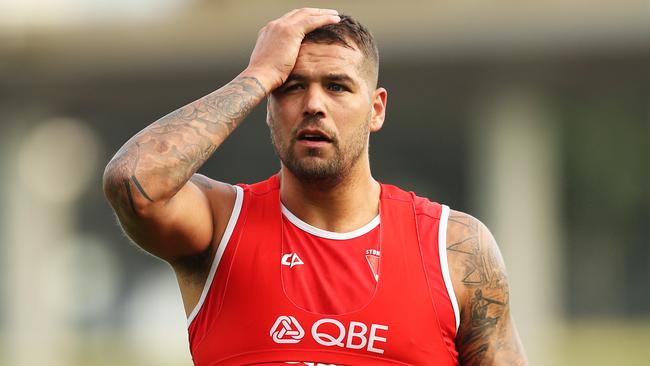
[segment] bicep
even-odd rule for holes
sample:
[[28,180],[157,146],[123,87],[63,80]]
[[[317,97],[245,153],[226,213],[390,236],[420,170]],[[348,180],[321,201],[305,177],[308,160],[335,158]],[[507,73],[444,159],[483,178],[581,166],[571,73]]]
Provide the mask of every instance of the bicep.
[[519,365],[526,364],[525,356],[510,313],[509,288],[504,262],[493,236],[481,222],[469,215],[453,211],[449,218],[447,248],[453,285],[461,308],[461,319],[456,341],[461,364],[478,365]]
[[229,185],[212,181],[202,176],[196,175],[189,181],[168,202],[152,204],[137,215],[118,215],[123,228],[130,238],[146,251],[170,263],[180,258],[197,255],[204,252],[211,244],[215,229],[219,222],[222,212],[230,209],[229,202],[234,202],[234,188]]

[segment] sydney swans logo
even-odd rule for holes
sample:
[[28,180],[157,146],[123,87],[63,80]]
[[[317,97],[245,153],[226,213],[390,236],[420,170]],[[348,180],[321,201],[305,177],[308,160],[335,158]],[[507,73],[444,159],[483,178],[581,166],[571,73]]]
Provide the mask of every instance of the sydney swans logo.
[[284,343],[298,343],[304,337],[305,333],[303,329],[296,319],[292,316],[279,316],[275,322],[270,331],[270,335],[272,336],[274,342],[279,344]]

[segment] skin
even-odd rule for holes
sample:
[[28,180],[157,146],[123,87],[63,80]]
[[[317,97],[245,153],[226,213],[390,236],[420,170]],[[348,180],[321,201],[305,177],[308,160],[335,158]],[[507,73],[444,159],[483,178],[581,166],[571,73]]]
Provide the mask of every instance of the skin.
[[[369,133],[380,129],[384,121],[387,92],[382,88],[371,90],[363,75],[363,58],[360,52],[338,45],[327,45],[309,43],[301,45],[299,55],[290,80],[272,94],[269,100],[267,121],[281,161],[281,200],[297,216],[313,225],[327,230],[343,232],[353,230],[371,221],[378,213],[380,185],[371,177],[368,154],[368,143]],[[316,149],[309,148],[295,139],[300,130],[307,127],[320,129],[337,142]],[[333,164],[341,166],[330,176],[315,180],[297,176],[294,168],[289,168],[286,163],[288,155],[292,155],[305,170],[312,171]]]
[[451,278],[460,309],[460,325],[456,340],[461,365],[528,365],[523,347],[510,312],[508,283],[504,262],[494,237],[483,223],[468,214],[451,210],[447,230],[447,252]]
[[[376,87],[376,73],[359,50],[336,44],[302,43],[304,35],[321,26],[340,21],[335,10],[306,8],[292,11],[262,28],[247,68],[232,81],[214,92],[171,113],[148,126],[126,142],[107,165],[104,175],[104,191],[126,233],[142,248],[169,263],[175,271],[187,315],[191,312],[199,300],[213,258],[234,205],[236,192],[232,186],[195,173],[256,105],[268,96],[267,121],[276,151],[281,160],[280,195],[283,204],[300,219],[316,227],[335,232],[348,232],[365,225],[378,214],[380,186],[371,176],[368,153],[369,134],[382,128],[385,117],[387,94],[385,89]],[[461,322],[457,342],[462,365],[523,365],[527,363],[510,315],[505,268],[494,239],[480,222],[468,215],[454,211],[450,217],[448,228],[448,253],[453,284],[461,310]],[[327,142],[309,143],[300,138],[305,132],[326,134]]]

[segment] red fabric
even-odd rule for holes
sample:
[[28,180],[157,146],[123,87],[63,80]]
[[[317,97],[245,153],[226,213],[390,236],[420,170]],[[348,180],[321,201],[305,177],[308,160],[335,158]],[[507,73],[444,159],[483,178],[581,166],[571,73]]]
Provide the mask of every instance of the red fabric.
[[283,216],[283,258],[287,259],[282,267],[283,288],[288,298],[297,306],[307,311],[324,314],[341,314],[360,309],[370,301],[374,294],[377,282],[368,259],[380,258],[374,254],[379,253],[379,226],[363,235],[345,240],[338,240],[320,237],[309,233],[294,225],[288,218]]
[[441,274],[438,255],[437,234],[441,206],[427,201],[388,185],[382,185],[380,239],[380,276],[374,295],[364,307],[339,315],[311,312],[296,306],[287,296],[282,282],[281,257],[286,252],[282,238],[282,216],[280,210],[278,178],[274,176],[268,180],[251,186],[246,186],[242,211],[204,303],[189,328],[190,348],[195,364],[200,366],[258,364],[306,360],[319,363],[353,365],[431,365],[458,365],[457,353],[453,345],[455,326],[453,311]]

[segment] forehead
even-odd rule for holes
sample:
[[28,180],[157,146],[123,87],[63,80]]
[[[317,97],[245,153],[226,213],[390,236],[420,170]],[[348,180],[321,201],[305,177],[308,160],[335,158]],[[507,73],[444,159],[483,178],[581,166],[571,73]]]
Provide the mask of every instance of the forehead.
[[308,42],[301,45],[297,59],[292,74],[299,74],[306,77],[316,77],[331,73],[344,73],[356,79],[361,77],[359,76],[363,60],[363,56],[360,51],[343,46],[339,44],[324,44]]

